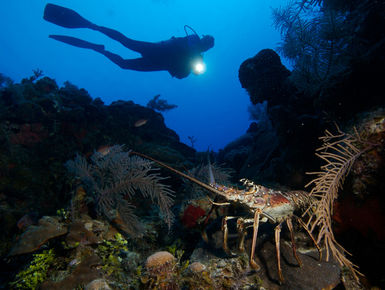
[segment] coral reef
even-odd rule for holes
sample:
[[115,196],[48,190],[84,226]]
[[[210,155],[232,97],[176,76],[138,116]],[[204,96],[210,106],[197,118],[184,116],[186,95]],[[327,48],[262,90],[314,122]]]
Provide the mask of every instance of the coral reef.
[[[53,216],[58,209],[65,209],[64,213],[72,219],[82,219],[89,214],[94,217],[93,207],[89,203],[90,193],[80,187],[76,188],[74,179],[70,177],[64,165],[66,161],[73,158],[76,152],[88,158],[99,148],[101,152],[113,144],[126,144],[129,148],[143,152],[150,152],[156,156],[162,156],[177,168],[190,167],[194,158],[195,150],[180,142],[176,133],[165,126],[163,116],[151,109],[136,104],[131,101],[117,101],[107,106],[99,98],[93,99],[85,89],[79,89],[68,81],[60,88],[53,79],[42,75],[42,71],[36,70],[32,76],[24,79],[19,83],[13,83],[9,78],[0,75],[0,198],[1,206],[0,210],[1,230],[3,234],[0,238],[1,254],[4,258],[9,253],[12,247],[18,245],[14,241],[25,232],[19,242],[26,241],[28,233],[32,233],[29,252],[37,249],[47,242],[55,243],[57,239],[64,238],[68,249],[74,248],[78,245],[94,244],[101,241],[99,235],[84,227],[82,222],[73,222],[70,227],[67,221],[62,225],[70,230],[68,236],[64,234],[59,237],[40,235],[30,226],[41,227],[34,222],[44,216]],[[168,231],[159,224],[155,235],[153,229],[145,223],[144,232],[149,234],[138,248],[147,250],[161,231]],[[0,280],[1,285],[6,284],[17,269],[17,261],[22,260],[19,256],[12,258],[16,265],[9,266],[3,261],[0,266],[3,271]],[[153,210],[149,205],[134,201],[138,215],[147,214]],[[143,119],[147,120],[146,125],[137,127],[134,123]],[[114,221],[123,225],[118,215]],[[16,248],[12,254],[24,251]],[[93,280],[85,279],[85,284]],[[60,214],[59,221],[65,216]],[[92,279],[99,278],[95,274]],[[20,220],[19,227],[15,225]],[[171,217],[166,213],[165,218]],[[44,232],[51,233],[49,229]],[[91,223],[96,227],[97,223]]]
[[[103,146],[114,144],[125,144],[132,149],[144,152],[151,152],[157,156],[167,151],[169,161],[179,168],[190,165],[195,151],[191,148],[179,142],[178,136],[165,126],[163,117],[152,110],[135,104],[131,101],[117,101],[106,107],[98,98],[93,100],[86,91],[66,82],[63,87],[59,88],[55,81],[48,77],[38,78],[33,77],[24,79],[21,83],[4,82],[0,90],[0,141],[1,168],[0,191],[5,194],[7,204],[18,204],[18,219],[30,211],[52,213],[69,199],[68,192],[68,185],[65,168],[63,164],[77,152],[88,156],[92,154],[94,149]],[[148,119],[146,126],[137,128],[133,125],[140,119]]]

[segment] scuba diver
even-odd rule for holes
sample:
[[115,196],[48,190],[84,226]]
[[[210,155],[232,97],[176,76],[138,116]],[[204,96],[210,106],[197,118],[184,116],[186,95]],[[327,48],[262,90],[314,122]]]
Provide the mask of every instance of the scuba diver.
[[[142,57],[134,59],[124,59],[120,56],[104,49],[104,45],[100,45],[92,43],[73,37],[61,35],[49,35],[50,38],[81,48],[91,49],[106,56],[107,58],[122,68],[139,71],[168,71],[174,77],[181,79],[187,77],[192,71],[196,74],[203,73],[204,67],[202,53],[208,50],[214,46],[214,38],[209,35],[204,35],[201,39],[192,28],[186,25],[184,28],[186,33],[186,37],[173,37],[169,40],[158,42],[147,42],[134,40],[127,37],[118,31],[91,23],[73,10],[53,4],[47,4],[44,11],[44,19],[57,25],[68,28],[87,28],[98,31],[119,42],[127,48],[136,52],[140,53]],[[186,30],[188,28],[195,33],[189,35]]]

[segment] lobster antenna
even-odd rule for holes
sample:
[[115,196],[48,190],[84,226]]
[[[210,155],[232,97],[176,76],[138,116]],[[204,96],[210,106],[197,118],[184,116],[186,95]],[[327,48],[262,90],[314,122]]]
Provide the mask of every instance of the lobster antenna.
[[216,189],[211,186],[204,183],[200,181],[195,178],[188,175],[165,164],[165,163],[159,161],[151,157],[141,153],[132,151],[128,154],[136,155],[143,158],[147,159],[175,173],[204,188],[210,191],[219,195],[224,196],[224,194],[220,191]]
[[209,184],[211,185],[215,185],[216,184],[213,172],[211,163],[210,158],[210,153],[209,148],[207,151],[208,165],[209,180]]

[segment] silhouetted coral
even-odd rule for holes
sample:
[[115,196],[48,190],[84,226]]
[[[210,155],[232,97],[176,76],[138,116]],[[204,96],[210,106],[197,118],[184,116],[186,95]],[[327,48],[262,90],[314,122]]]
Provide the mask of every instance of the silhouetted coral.
[[8,77],[1,73],[0,74],[0,88],[5,87],[12,85],[13,81]]
[[147,107],[154,110],[161,112],[167,111],[172,109],[177,108],[177,105],[172,104],[168,104],[167,100],[161,99],[160,100],[160,95],[157,95],[147,103]]

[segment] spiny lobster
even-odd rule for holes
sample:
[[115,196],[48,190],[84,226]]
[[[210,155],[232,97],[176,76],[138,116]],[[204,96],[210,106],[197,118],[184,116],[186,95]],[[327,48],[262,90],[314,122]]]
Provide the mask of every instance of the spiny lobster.
[[274,224],[279,224],[275,228],[275,240],[277,259],[278,276],[281,283],[284,281],[280,260],[280,234],[283,222],[286,222],[290,233],[293,255],[301,267],[302,263],[297,254],[294,239],[292,217],[295,217],[298,222],[306,231],[319,251],[319,257],[321,260],[321,250],[314,238],[300,218],[294,215],[294,211],[308,209],[312,204],[314,200],[306,191],[288,191],[286,192],[273,190],[263,186],[254,184],[253,182],[246,179],[240,179],[246,189],[241,190],[230,187],[221,186],[213,182],[209,185],[200,181],[161,162],[149,156],[136,152],[131,151],[131,154],[137,155],[143,158],[150,160],[163,167],[216,194],[225,198],[228,202],[219,204],[213,202],[213,204],[220,205],[237,204],[245,208],[253,218],[245,218],[230,216],[223,217],[222,228],[224,235],[223,247],[226,253],[231,254],[227,244],[228,234],[227,220],[237,218],[237,228],[240,238],[238,247],[241,251],[245,251],[244,242],[247,232],[246,233],[247,224],[252,224],[253,228],[253,233],[251,251],[249,258],[249,262],[252,268],[256,270],[260,268],[254,259],[259,222],[270,222]]

